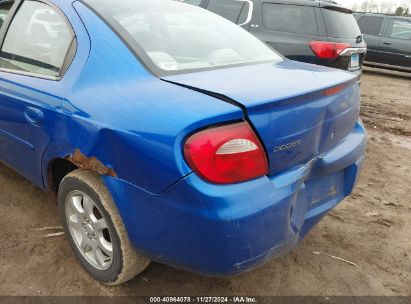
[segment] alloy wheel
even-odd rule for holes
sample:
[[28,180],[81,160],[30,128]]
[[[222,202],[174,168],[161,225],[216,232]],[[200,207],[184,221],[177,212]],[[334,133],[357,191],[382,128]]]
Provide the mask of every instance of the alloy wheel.
[[101,270],[106,270],[111,266],[113,259],[113,245],[112,240],[108,226],[103,214],[99,209],[93,199],[81,191],[72,191],[67,197],[65,207],[67,224],[72,238],[82,256],[95,268]]

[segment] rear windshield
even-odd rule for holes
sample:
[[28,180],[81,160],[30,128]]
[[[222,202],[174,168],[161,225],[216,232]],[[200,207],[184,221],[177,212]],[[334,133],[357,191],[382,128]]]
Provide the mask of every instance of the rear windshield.
[[137,1],[127,0],[83,0],[123,37],[147,66],[156,74],[167,75],[178,73],[184,71],[195,71],[203,69],[212,69],[234,65],[251,64],[262,62],[282,61],[282,57],[276,53],[270,48],[246,31],[225,19],[204,9],[181,2],[169,0],[141,0]]
[[329,9],[322,9],[322,14],[323,12],[324,19],[326,26],[327,33],[329,37],[338,38],[345,38],[354,39],[361,35],[361,32],[353,14]]

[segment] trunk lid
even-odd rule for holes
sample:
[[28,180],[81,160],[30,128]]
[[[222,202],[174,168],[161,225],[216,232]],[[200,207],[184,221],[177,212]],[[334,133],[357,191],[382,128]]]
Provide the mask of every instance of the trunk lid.
[[[311,160],[321,153],[330,149],[350,133],[358,120],[360,100],[359,91],[355,76],[348,72],[286,60],[275,64],[263,64],[191,73],[164,77],[163,80],[195,89],[238,105],[243,108],[246,115],[260,137],[268,155],[270,174],[274,174]],[[346,84],[343,90],[330,96],[325,95],[325,90],[342,84]]]

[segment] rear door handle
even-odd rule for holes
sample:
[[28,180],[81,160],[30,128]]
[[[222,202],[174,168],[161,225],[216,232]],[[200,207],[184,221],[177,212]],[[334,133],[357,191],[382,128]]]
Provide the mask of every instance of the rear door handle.
[[383,44],[390,45],[391,45],[391,42],[385,41],[384,40]]
[[32,107],[26,107],[24,111],[24,114],[27,121],[32,124],[36,126],[40,126],[43,124],[44,118],[44,113],[40,110],[36,108]]

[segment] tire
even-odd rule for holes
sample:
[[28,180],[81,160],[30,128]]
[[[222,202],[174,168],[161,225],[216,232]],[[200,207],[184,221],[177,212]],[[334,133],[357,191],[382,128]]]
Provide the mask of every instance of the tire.
[[130,241],[122,220],[110,193],[102,181],[100,176],[89,172],[78,169],[65,176],[60,185],[58,195],[59,212],[66,236],[77,258],[87,273],[100,282],[110,285],[117,285],[125,282],[133,278],[147,268],[151,261],[137,253]]

